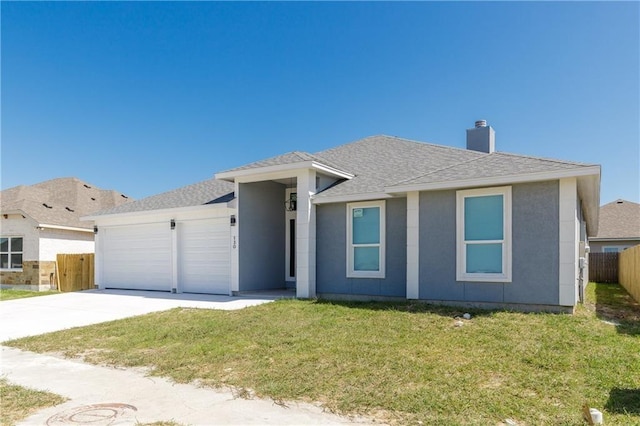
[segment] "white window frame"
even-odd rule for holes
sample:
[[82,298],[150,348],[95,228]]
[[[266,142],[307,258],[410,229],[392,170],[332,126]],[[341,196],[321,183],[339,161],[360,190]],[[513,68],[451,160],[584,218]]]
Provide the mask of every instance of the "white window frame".
[[[347,206],[347,278],[385,278],[386,237],[386,213],[385,208],[386,204],[383,199],[378,201],[371,201],[348,203]],[[352,224],[353,210],[360,208],[380,208],[380,240],[379,244],[353,244],[353,233]],[[358,271],[354,270],[354,257],[355,247],[379,247],[379,271]]]
[[[24,244],[25,240],[24,236],[18,235],[4,236],[3,234],[0,238],[8,238],[8,251],[4,252],[0,252],[0,254],[6,254],[8,258],[8,262],[9,268],[0,268],[0,270],[5,271],[12,271],[19,272],[23,270],[24,260]],[[12,254],[22,254],[22,260],[20,268],[11,268],[11,258]],[[13,251],[11,248],[11,240],[16,238],[21,238],[22,240],[23,246],[21,251]]]
[[[456,192],[456,280],[462,282],[501,282],[503,283],[512,281],[512,189],[510,185],[502,187],[462,190]],[[493,196],[497,195],[503,195],[503,240],[485,240],[478,242],[468,242],[464,240],[465,218],[465,212],[464,207],[466,198],[488,196]],[[466,273],[466,248],[468,244],[502,243],[502,273]]]

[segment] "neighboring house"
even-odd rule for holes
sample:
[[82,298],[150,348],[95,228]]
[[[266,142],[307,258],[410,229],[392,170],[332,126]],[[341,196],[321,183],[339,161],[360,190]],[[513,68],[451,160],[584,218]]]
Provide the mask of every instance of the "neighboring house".
[[13,287],[40,290],[49,288],[54,282],[56,254],[61,253],[94,253],[94,234],[92,222],[80,220],[81,216],[131,201],[127,197],[115,191],[96,188],[78,179],[70,177],[55,179],[29,186],[19,186],[0,191],[0,284]]
[[296,151],[219,173],[213,179],[91,215],[97,226],[96,282],[100,287],[228,294],[292,288],[299,298],[382,299],[413,299],[437,303],[535,310],[572,311],[581,296],[586,239],[597,232],[601,166],[495,152],[494,131],[482,121],[467,131],[467,150],[385,136],[374,136],[313,154]]
[[597,235],[590,237],[589,240],[590,249],[592,253],[608,252],[620,252],[627,248],[640,244],[640,204],[624,200],[619,199],[600,207],[599,224]]

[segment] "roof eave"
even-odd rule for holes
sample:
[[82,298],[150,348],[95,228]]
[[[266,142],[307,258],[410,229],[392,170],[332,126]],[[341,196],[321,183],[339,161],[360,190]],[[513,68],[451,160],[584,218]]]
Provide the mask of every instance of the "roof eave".
[[93,229],[91,228],[85,228],[68,226],[49,224],[43,223],[39,224],[38,223],[36,227],[42,229],[51,229],[60,230],[73,231],[82,232],[93,233]]
[[492,186],[569,178],[575,177],[577,180],[579,197],[582,201],[583,214],[587,225],[587,235],[597,235],[598,229],[601,167],[596,165],[553,171],[523,174],[499,176],[476,179],[467,179],[451,181],[398,185],[385,188],[385,192],[392,194],[404,193],[414,191],[428,191]]
[[376,192],[372,193],[363,193],[343,195],[328,196],[318,197],[312,197],[313,203],[316,204],[343,203],[346,202],[351,202],[364,201],[386,199],[393,198],[393,195],[383,192]]
[[159,214],[196,211],[204,209],[214,209],[222,207],[227,208],[235,208],[235,198],[227,202],[219,203],[205,204],[190,206],[173,207],[171,208],[142,210],[129,212],[124,212],[107,214],[93,215],[81,217],[81,220],[94,221],[101,219],[121,217],[132,217]]
[[421,183],[412,183],[389,186],[385,188],[385,192],[392,194],[416,191],[424,191],[480,187],[498,185],[502,185],[512,183],[521,183],[559,179],[571,177],[592,176],[597,176],[598,182],[600,177],[600,166],[585,166],[585,167],[534,173],[497,176],[482,178],[473,178],[448,181]]
[[595,166],[597,169],[597,174],[577,176],[577,186],[578,194],[581,200],[581,204],[583,212],[583,217],[586,223],[586,227],[587,237],[598,234],[600,203],[600,181],[601,177],[600,172],[600,166]]
[[635,236],[637,237],[589,237],[589,241],[599,242],[610,241],[616,241],[620,242],[629,241],[633,241],[640,240],[640,236]]
[[28,214],[23,210],[14,208],[15,209],[1,210],[1,214],[7,214],[5,215],[14,214],[19,214],[23,216],[24,218],[28,217],[32,218],[32,216]]
[[303,169],[314,169],[328,175],[340,178],[350,179],[355,176],[350,173],[313,160],[306,161],[269,166],[267,166],[216,173],[214,178],[233,182],[239,178],[249,178],[258,175],[279,175],[283,173],[288,173]]

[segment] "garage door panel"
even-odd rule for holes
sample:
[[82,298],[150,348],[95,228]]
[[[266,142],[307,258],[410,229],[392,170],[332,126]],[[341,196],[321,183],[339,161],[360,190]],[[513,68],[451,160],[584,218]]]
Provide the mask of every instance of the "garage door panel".
[[230,232],[227,218],[184,222],[179,224],[179,284],[183,292],[223,294],[229,294],[230,278],[230,260],[229,239]]
[[117,288],[171,291],[171,235],[169,227],[164,223],[160,224],[151,224],[124,226],[105,229],[101,238],[103,238],[103,248],[104,286],[110,288]]

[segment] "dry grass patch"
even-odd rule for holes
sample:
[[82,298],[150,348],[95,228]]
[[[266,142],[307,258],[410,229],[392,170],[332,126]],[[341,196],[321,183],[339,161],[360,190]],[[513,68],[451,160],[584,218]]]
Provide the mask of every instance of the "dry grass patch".
[[61,396],[47,392],[39,391],[8,383],[6,379],[0,379],[0,425],[7,426],[13,425],[26,418],[40,409],[46,408],[64,403],[67,399]]
[[12,346],[40,352],[60,351],[71,357],[81,354],[90,362],[126,366],[153,367],[152,374],[170,377],[179,382],[197,381],[212,386],[231,387],[280,401],[293,400],[319,401],[332,411],[370,415],[384,414],[385,420],[400,424],[497,424],[511,418],[519,424],[539,425],[581,424],[581,407],[585,402],[604,411],[607,424],[640,424],[640,402],[634,402],[628,391],[640,388],[640,324],[628,321],[623,329],[603,322],[591,311],[581,308],[577,315],[529,314],[506,312],[471,311],[473,318],[456,327],[456,320],[464,311],[415,303],[337,303],[318,301],[284,300],[238,311],[218,311],[179,309],[11,342]]

